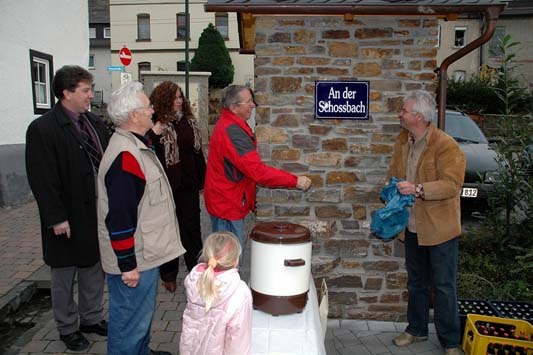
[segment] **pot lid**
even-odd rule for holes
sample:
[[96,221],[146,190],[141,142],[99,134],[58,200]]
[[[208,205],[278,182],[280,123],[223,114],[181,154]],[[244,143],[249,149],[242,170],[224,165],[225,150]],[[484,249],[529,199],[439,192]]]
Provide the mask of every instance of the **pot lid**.
[[306,227],[296,224],[284,222],[264,222],[256,225],[251,232],[251,239],[258,242],[273,244],[286,244],[305,243],[311,241],[310,232]]

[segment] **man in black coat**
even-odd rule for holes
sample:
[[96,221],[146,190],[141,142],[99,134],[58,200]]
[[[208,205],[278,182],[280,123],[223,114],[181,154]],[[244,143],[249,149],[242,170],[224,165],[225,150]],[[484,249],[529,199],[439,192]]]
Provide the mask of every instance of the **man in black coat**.
[[[70,350],[79,351],[87,348],[89,343],[81,332],[107,335],[107,323],[102,319],[104,276],[100,261],[97,230],[96,203],[96,179],[99,162],[109,140],[109,134],[102,120],[88,111],[92,97],[92,75],[83,68],[76,66],[64,66],[56,72],[52,84],[54,95],[60,100],[50,111],[33,121],[28,128],[26,138],[26,165],[28,180],[38,205],[41,223],[43,257],[45,263],[51,267],[51,291],[53,312],[61,339]],[[74,301],[73,294],[74,279],[77,274],[78,284],[78,304]]]

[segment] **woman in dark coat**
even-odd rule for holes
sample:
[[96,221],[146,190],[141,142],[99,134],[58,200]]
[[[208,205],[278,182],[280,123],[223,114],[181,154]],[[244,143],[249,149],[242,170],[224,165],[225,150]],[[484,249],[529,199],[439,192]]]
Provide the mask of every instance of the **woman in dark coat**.
[[[189,271],[196,265],[199,254],[203,247],[201,236],[199,195],[204,185],[206,165],[203,153],[199,129],[188,100],[184,97],[181,88],[173,82],[165,81],[155,87],[150,97],[150,101],[154,107],[155,113],[152,119],[156,122],[161,122],[162,133],[158,135],[151,130],[148,135],[159,159],[164,167],[173,191],[181,241],[186,250],[184,255],[186,267]],[[176,279],[178,272],[178,258],[160,266],[160,276],[167,290],[174,292],[176,288]]]

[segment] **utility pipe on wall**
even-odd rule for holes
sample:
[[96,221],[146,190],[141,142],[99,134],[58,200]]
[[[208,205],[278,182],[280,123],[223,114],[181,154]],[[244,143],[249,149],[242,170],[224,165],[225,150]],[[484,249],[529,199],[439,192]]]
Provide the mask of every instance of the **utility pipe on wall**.
[[490,7],[485,10],[485,18],[487,21],[486,31],[478,38],[468,44],[451,55],[444,59],[440,67],[436,69],[439,75],[439,93],[438,116],[438,127],[443,130],[445,129],[445,124],[444,120],[446,108],[447,84],[447,69],[451,64],[479,47],[490,40],[495,30],[498,17],[503,10],[501,7],[493,6],[495,7]]

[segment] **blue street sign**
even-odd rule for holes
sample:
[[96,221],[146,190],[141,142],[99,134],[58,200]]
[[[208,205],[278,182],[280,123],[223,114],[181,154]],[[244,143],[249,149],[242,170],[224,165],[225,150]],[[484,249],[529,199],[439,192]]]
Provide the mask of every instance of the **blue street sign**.
[[340,119],[365,120],[369,119],[369,81],[315,81],[315,117],[319,119]]
[[112,71],[123,72],[125,71],[125,67],[123,66],[109,66],[108,65],[107,70],[111,72]]

